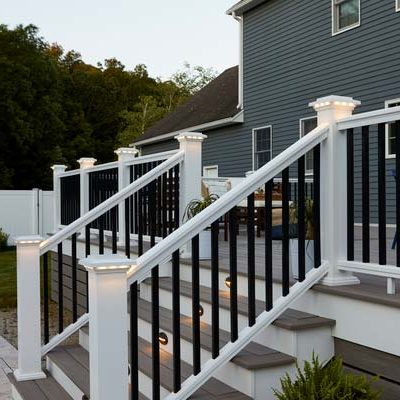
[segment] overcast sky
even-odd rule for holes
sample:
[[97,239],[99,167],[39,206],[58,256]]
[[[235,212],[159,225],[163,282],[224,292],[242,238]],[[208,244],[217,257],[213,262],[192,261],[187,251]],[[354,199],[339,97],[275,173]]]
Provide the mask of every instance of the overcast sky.
[[224,13],[236,0],[67,0],[0,0],[1,12],[0,22],[13,27],[17,24],[34,24],[40,28],[41,35],[49,42],[57,42],[67,50],[73,49],[80,52],[85,62],[94,64],[107,58],[116,57],[129,69],[140,63],[146,64],[151,75],[166,78],[182,67],[184,60],[193,65],[213,67],[220,72],[238,62],[238,23]]

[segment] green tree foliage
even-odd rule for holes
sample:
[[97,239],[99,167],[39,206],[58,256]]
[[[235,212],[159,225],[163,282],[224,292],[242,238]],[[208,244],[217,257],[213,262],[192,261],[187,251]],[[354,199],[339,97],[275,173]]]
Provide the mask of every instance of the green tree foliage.
[[339,358],[335,358],[325,367],[319,362],[318,357],[313,356],[312,363],[305,362],[303,370],[297,366],[297,376],[294,381],[288,375],[281,380],[282,390],[274,392],[278,400],[380,400],[380,392],[372,388],[371,383],[377,379],[370,381],[364,375],[358,376],[347,373],[343,370],[342,360]]
[[83,156],[97,157],[99,163],[114,160],[114,150],[117,146],[129,144],[149,127],[209,81],[210,77],[209,70],[190,66],[167,81],[151,78],[145,65],[139,64],[130,72],[118,59],[110,58],[94,66],[84,63],[80,54],[75,51],[65,51],[59,44],[49,44],[40,36],[35,26],[17,26],[14,30],[0,24],[0,189],[29,189],[33,187],[51,188],[52,177],[50,166],[55,163],[62,163],[75,168],[77,159]]

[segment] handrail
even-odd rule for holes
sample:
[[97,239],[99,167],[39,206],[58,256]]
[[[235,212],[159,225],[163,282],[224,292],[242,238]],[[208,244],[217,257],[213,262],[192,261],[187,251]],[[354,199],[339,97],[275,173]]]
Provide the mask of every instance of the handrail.
[[85,169],[84,171],[87,173],[89,173],[101,171],[105,170],[118,168],[118,161],[113,161],[115,162],[112,162],[96,165],[93,166]]
[[132,267],[128,273],[128,282],[130,284],[136,281],[140,282],[148,277],[150,272],[154,266],[161,264],[167,255],[171,255],[208,226],[226,213],[241,201],[271,179],[288,167],[299,158],[304,155],[327,138],[329,127],[326,123],[318,127],[306,135],[254,173],[200,213],[191,219],[137,259],[136,264]]
[[124,165],[129,166],[139,164],[146,162],[150,162],[163,160],[167,158],[176,154],[180,150],[176,149],[178,150],[172,150],[160,153],[156,153],[138,157],[132,160],[125,163],[124,164]]
[[71,170],[58,174],[58,177],[61,178],[77,175],[79,175],[81,171],[80,169],[73,169],[75,170]]
[[83,216],[73,222],[40,244],[40,254],[42,255],[72,235],[82,230],[85,226],[116,206],[134,193],[140,190],[172,168],[183,161],[184,155],[184,151],[180,151],[162,163],[108,199],[91,210]]
[[349,117],[341,119],[337,122],[337,127],[339,131],[365,126],[376,125],[382,123],[389,123],[394,122],[400,120],[400,106],[399,106],[359,114],[355,114]]

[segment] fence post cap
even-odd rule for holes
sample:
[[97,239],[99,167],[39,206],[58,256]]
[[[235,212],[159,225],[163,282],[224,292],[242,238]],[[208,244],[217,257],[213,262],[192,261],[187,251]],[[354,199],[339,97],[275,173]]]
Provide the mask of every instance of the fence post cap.
[[86,258],[80,260],[80,263],[90,272],[101,273],[105,274],[116,273],[126,273],[134,264],[135,266],[135,261],[124,256],[116,254],[108,254],[106,255],[93,255]]
[[80,168],[81,169],[85,169],[93,167],[94,165],[97,161],[97,159],[89,157],[83,157],[77,160],[78,164],[79,162]]
[[333,95],[329,95],[331,96],[322,97],[313,102],[309,103],[309,106],[314,108],[317,111],[323,108],[334,107],[338,107],[354,109],[361,104],[361,102],[350,97]]
[[23,236],[18,236],[12,239],[14,239],[14,240],[17,245],[37,245],[41,243],[44,239],[42,236],[38,235],[25,235]]
[[133,147],[121,147],[114,151],[115,154],[119,155],[126,154],[132,155],[136,155],[140,152],[139,151],[137,148]]
[[51,165],[51,169],[56,173],[60,172],[64,172],[67,168],[67,166],[65,165],[60,164],[56,164],[52,166]]
[[175,139],[179,141],[179,142],[186,141],[198,141],[202,142],[203,140],[207,138],[207,135],[203,134],[199,132],[184,132],[175,136]]

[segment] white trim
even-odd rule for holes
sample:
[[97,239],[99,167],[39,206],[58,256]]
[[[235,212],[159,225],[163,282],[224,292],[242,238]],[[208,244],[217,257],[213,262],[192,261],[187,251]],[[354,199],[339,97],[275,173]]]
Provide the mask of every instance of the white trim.
[[400,279],[400,270],[398,267],[391,265],[381,265],[373,263],[364,263],[360,262],[343,260],[338,260],[338,266],[339,270],[358,273],[366,274],[376,276],[396,279]]
[[396,12],[400,12],[400,0],[394,0],[396,1],[395,8]]
[[[393,159],[395,158],[395,154],[390,154],[389,151],[389,124],[386,124],[385,131],[385,153],[386,159]],[[397,99],[386,100],[385,103],[385,109],[392,108],[394,107],[390,107],[388,106],[394,103],[400,103],[400,98],[395,98]],[[400,5],[400,0],[398,0],[397,1]],[[399,11],[400,11],[400,10],[396,10]]]
[[[219,172],[219,166],[217,165],[205,165],[207,166],[203,166],[203,177],[206,178],[218,178]],[[206,171],[213,170],[216,169],[217,173],[217,177],[212,177],[206,176]]]
[[187,132],[198,131],[202,131],[210,129],[213,129],[226,126],[231,124],[240,123],[244,123],[244,114],[242,109],[237,114],[232,117],[227,118],[213,121],[203,124],[186,128],[184,129],[168,133],[151,138],[137,141],[131,144],[137,146],[138,146],[156,142],[171,138],[173,138],[178,135]]
[[273,156],[273,130],[272,125],[268,125],[264,126],[258,127],[252,129],[252,170],[255,171],[256,169],[255,149],[256,148],[255,143],[255,132],[259,130],[266,129],[270,129],[270,160],[272,160]]
[[358,22],[349,26],[345,28],[339,29],[337,26],[338,23],[336,13],[336,7],[340,4],[335,4],[336,1],[339,1],[337,0],[332,0],[332,11],[331,15],[332,23],[332,36],[336,36],[337,35],[348,31],[358,27],[361,25],[361,0],[358,0],[359,11]]
[[[302,138],[304,135],[303,130],[303,126],[302,122],[308,120],[315,119],[317,122],[317,126],[318,124],[318,118],[316,115],[314,116],[302,118],[299,121],[299,138]],[[313,176],[313,169],[309,170],[306,169],[308,168],[305,168],[305,175],[308,176]],[[306,165],[304,166],[306,167]]]

